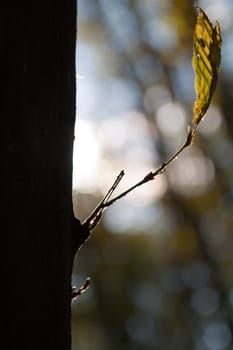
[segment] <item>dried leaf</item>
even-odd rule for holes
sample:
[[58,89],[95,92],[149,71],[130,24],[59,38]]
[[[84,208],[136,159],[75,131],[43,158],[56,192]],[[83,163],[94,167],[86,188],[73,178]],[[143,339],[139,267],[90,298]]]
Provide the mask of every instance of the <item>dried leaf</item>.
[[219,23],[217,21],[215,26],[213,27],[209,19],[202,9],[198,7],[198,12],[197,19],[194,31],[194,50],[192,62],[195,73],[195,80],[196,100],[194,104],[194,110],[193,123],[198,125],[206,112],[209,106],[216,87],[221,60],[221,36]]

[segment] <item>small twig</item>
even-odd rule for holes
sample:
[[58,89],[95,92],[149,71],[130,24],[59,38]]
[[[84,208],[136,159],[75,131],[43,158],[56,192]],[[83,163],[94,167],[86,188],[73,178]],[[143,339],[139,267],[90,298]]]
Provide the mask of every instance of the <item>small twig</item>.
[[138,187],[152,180],[158,175],[163,173],[166,169],[169,164],[173,162],[184,149],[193,143],[194,138],[196,134],[197,126],[195,125],[194,129],[189,128],[186,138],[185,142],[177,152],[166,161],[161,164],[160,167],[155,170],[148,173],[144,178],[134,185],[128,189],[112,199],[104,203],[105,208],[110,206],[115,202],[128,194]]
[[76,287],[72,287],[72,296],[71,294],[72,300],[73,300],[77,298],[81,295],[89,288],[90,284],[90,277],[89,277],[87,278],[86,278],[85,282],[77,291]]
[[87,228],[88,228],[89,231],[91,231],[96,227],[102,216],[104,209],[107,207],[106,204],[109,200],[114,191],[117,187],[125,174],[124,170],[121,170],[121,171],[117,177],[113,184],[104,197],[96,207],[90,215],[84,222],[82,225],[83,226]]
[[120,172],[113,184],[104,197],[96,207],[87,219],[83,222],[82,226],[87,229],[89,233],[96,227],[100,220],[103,214],[103,211],[117,201],[131,192],[138,187],[154,179],[158,175],[163,173],[166,169],[169,164],[172,163],[185,148],[192,144],[196,134],[197,126],[196,124],[191,130],[190,126],[184,143],[177,152],[173,155],[166,161],[161,164],[160,167],[155,170],[148,173],[144,178],[134,185],[115,197],[111,199],[110,198],[123,177],[125,173],[124,170]]

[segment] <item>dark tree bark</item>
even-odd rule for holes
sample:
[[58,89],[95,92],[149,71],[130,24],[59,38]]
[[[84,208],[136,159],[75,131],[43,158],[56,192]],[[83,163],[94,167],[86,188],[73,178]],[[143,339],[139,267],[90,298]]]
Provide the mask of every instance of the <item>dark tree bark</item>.
[[3,272],[1,278],[2,300],[1,315],[4,346],[2,349],[31,349],[35,350],[70,349],[70,277],[72,261],[71,245],[72,207],[72,155],[75,114],[75,47],[76,25],[76,1],[59,0],[25,1],[16,1],[3,2],[0,7],[0,32],[1,140],[1,252]]

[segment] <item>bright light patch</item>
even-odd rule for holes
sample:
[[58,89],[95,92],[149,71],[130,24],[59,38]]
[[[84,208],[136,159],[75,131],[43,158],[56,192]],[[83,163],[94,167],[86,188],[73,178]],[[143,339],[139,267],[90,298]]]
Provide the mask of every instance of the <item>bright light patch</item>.
[[162,133],[166,136],[171,137],[176,137],[182,133],[185,127],[186,123],[186,117],[184,109],[180,104],[176,103],[168,103],[166,104],[161,106],[158,110],[156,115],[156,119],[158,127]]
[[74,190],[78,190],[81,192],[87,192],[91,193],[95,190],[98,174],[98,166],[99,162],[100,152],[99,146],[95,137],[94,128],[92,123],[87,121],[79,120],[76,124],[76,132],[74,144],[73,161],[73,186]]
[[179,157],[177,161],[172,164],[171,165],[167,172],[172,186],[175,190],[187,196],[191,196],[196,195],[203,192],[201,191],[206,191],[207,186],[210,186],[213,182],[215,177],[215,173],[213,164],[211,160],[204,156],[204,154],[194,146],[192,146],[192,153],[188,152],[184,153]]
[[[116,195],[133,185],[145,176],[150,171],[155,168],[155,164],[160,163],[151,138],[151,130],[148,125],[143,114],[132,110],[124,114],[117,117],[106,120],[100,125],[97,131],[98,142],[101,144],[102,154],[100,161],[101,176],[99,177],[97,187],[98,191],[104,195],[121,169],[125,169],[125,176],[113,194]],[[127,196],[126,201],[140,206],[152,204],[155,199],[161,198],[168,188],[164,177],[159,176],[154,185],[151,183],[143,186]]]
[[204,331],[203,338],[204,342],[208,349],[215,350],[220,350],[227,349],[227,347],[231,345],[230,344],[232,339],[231,332],[227,324],[223,322],[214,322],[216,323],[211,323],[207,325]]
[[212,136],[217,132],[218,132],[221,126],[222,126],[222,122],[223,118],[220,110],[216,106],[212,105],[207,112],[205,117],[203,121],[200,125],[199,128],[199,132],[204,135],[208,137],[209,135],[210,137]]

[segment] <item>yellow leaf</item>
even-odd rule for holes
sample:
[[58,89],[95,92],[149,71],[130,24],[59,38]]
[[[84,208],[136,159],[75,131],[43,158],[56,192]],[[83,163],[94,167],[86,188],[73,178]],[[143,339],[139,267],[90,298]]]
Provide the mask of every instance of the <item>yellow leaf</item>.
[[196,100],[194,104],[194,110],[193,108],[194,115],[192,120],[194,124],[198,125],[206,112],[209,106],[216,87],[221,59],[221,38],[220,27],[218,23],[213,27],[209,19],[202,9],[198,7],[198,13],[194,33],[194,50],[192,62],[195,73],[195,80]]

